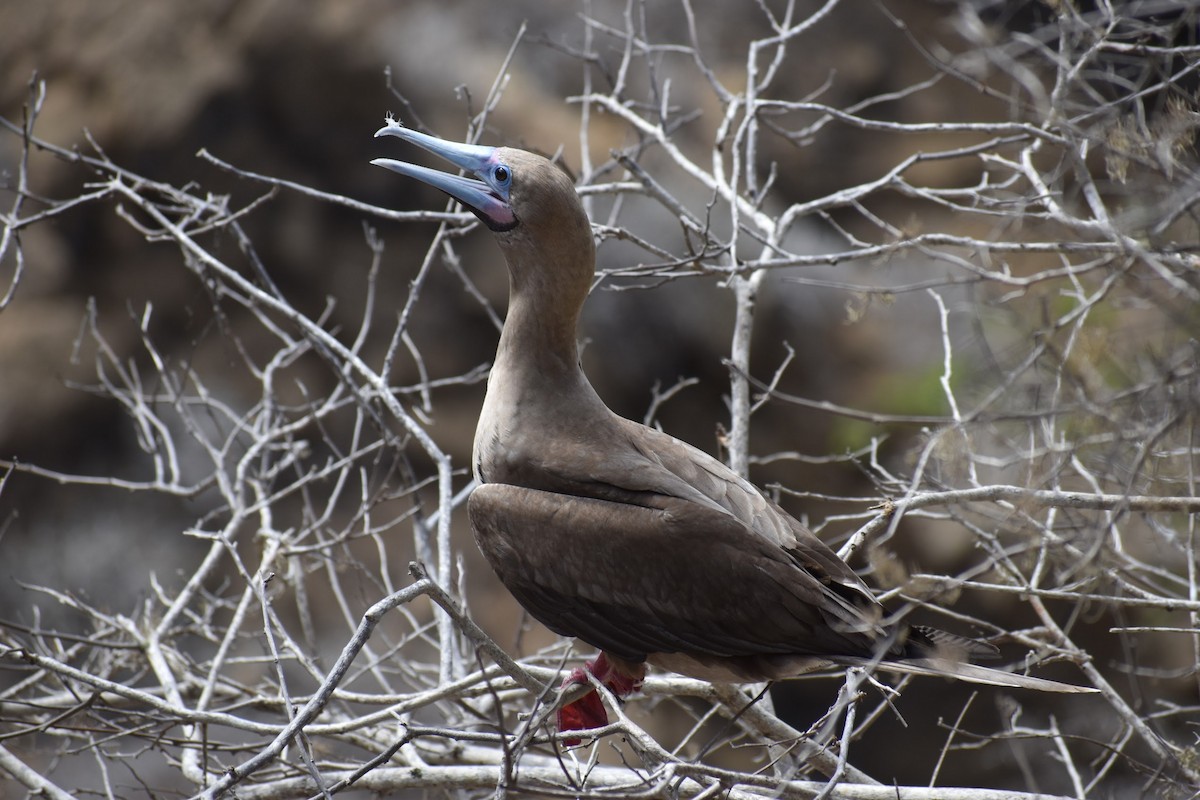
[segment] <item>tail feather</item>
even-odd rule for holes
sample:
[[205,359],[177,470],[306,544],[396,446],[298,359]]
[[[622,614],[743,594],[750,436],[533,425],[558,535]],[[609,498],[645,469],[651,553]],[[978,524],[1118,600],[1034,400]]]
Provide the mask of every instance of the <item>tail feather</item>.
[[916,658],[899,661],[876,662],[869,658],[845,657],[837,659],[838,663],[847,666],[873,667],[878,670],[925,676],[952,678],[978,684],[1061,693],[1097,693],[1098,689],[1012,673],[968,663],[941,658]]
[[964,660],[987,659],[997,659],[1000,655],[999,649],[992,644],[923,625],[917,625],[912,628],[908,643],[915,650],[910,655],[917,658],[950,656]]

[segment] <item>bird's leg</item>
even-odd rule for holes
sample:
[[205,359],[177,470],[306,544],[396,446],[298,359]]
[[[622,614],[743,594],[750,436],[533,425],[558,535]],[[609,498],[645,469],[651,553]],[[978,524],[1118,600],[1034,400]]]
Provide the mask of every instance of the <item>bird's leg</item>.
[[[573,669],[561,686],[560,692],[574,685],[589,684],[588,673],[621,699],[640,689],[646,672],[643,664],[635,664],[611,657],[602,651],[595,660],[585,662],[585,667]],[[562,732],[602,727],[609,721],[600,696],[594,691],[589,691],[582,697],[561,707],[557,713],[558,730]],[[581,744],[580,738],[567,738],[563,740],[565,746],[572,747]]]

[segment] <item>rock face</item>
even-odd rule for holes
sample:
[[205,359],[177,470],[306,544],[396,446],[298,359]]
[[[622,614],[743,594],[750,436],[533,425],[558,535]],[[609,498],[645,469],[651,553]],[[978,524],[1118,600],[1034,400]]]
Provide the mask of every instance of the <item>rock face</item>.
[[[35,133],[48,143],[92,153],[88,138],[129,172],[177,186],[192,182],[240,207],[269,192],[196,156],[202,149],[240,168],[389,209],[438,209],[444,200],[432,190],[399,184],[367,161],[384,153],[371,138],[387,111],[457,140],[481,107],[523,23],[525,32],[482,140],[555,153],[578,172],[580,105],[566,100],[583,92],[584,11],[592,20],[593,90],[607,91],[620,80],[645,109],[661,104],[700,112],[672,135],[678,146],[708,164],[722,110],[689,58],[668,47],[653,62],[660,87],[670,80],[670,96],[650,96],[645,58],[624,74],[624,3],[354,0],[302,4],[280,0],[147,3],[142,0],[9,0],[0,3],[0,116],[19,124],[33,78],[45,82],[46,95]],[[146,450],[117,403],[91,393],[98,353],[111,368],[132,363],[152,374],[154,358],[200,371],[238,409],[254,402],[256,386],[227,366],[249,353],[264,362],[262,331],[241,317],[216,315],[210,287],[185,268],[174,245],[147,241],[108,199],[76,208],[19,232],[25,271],[11,303],[0,311],[0,457],[69,473],[148,479]],[[795,350],[778,389],[795,395],[919,416],[940,400],[941,338],[923,293],[866,297],[830,287],[830,283],[919,284],[926,262],[881,255],[880,261],[773,274],[760,293],[752,372],[765,379]],[[15,580],[54,587],[121,614],[155,591],[149,574],[176,577],[204,545],[179,533],[206,514],[205,498],[135,495],[104,487],[63,489],[50,479],[0,471],[0,620],[33,603]],[[583,363],[600,394],[620,414],[641,420],[657,391],[697,377],[655,415],[664,430],[717,454],[728,412],[732,293],[707,277],[663,282],[647,291],[593,292],[583,321]],[[894,91],[895,99],[871,107],[871,117],[904,121],[1008,119],[1008,105],[962,81],[945,79],[912,96],[900,92],[927,78],[930,64],[908,37],[958,53],[962,43],[942,3],[890,0],[884,6],[908,27],[845,1],[778,66],[775,94],[792,99],[811,96],[839,109]],[[372,255],[361,212],[282,190],[242,223],[267,273],[288,300],[349,342],[361,325]],[[424,360],[397,358],[390,384],[403,388],[429,376],[460,376],[492,360],[507,288],[503,265],[488,236],[454,240],[461,264],[436,263],[422,289],[408,329]],[[778,164],[769,204],[800,202],[877,178],[912,154],[947,146],[941,132],[902,135],[832,127],[798,148],[766,136],[759,160]],[[370,221],[386,244],[371,308],[376,333],[363,344],[363,358],[379,364],[432,237],[433,226]],[[733,15],[724,0],[694,0],[698,42],[718,78],[733,87],[745,84],[746,42],[769,33],[755,2]],[[766,406],[755,417],[753,451],[836,454],[864,443],[862,429],[823,416],[812,425],[797,406]],[[478,381],[444,389],[431,409],[430,433],[465,468],[483,389]],[[843,496],[870,491],[856,470],[786,460],[754,467],[753,481]],[[621,224],[680,259],[687,251],[677,218],[649,200],[632,196]],[[30,156],[31,192],[50,199],[78,196],[95,174],[34,149]],[[915,552],[930,569],[953,573],[977,546],[956,522],[931,523]],[[510,637],[517,607],[487,576],[462,530],[479,620]],[[899,192],[872,195],[870,211],[914,231],[956,232],[950,215],[931,204],[914,213]],[[686,43],[690,34],[678,3],[637,3],[648,41]],[[639,139],[622,121],[592,106],[589,145],[593,164]],[[650,146],[642,155],[659,180],[700,215],[711,198]],[[942,158],[916,167],[925,185],[971,185],[962,160]],[[306,398],[326,396],[338,387],[337,376],[315,357],[298,365]],[[645,250],[611,239],[600,246],[600,269],[650,260]],[[0,130],[0,173],[12,184],[20,166],[21,139]],[[788,244],[795,253],[830,250],[832,229],[812,227]],[[889,770],[923,770],[909,748],[875,748]],[[905,581],[905,565],[888,551],[874,567],[874,584]],[[1022,7],[993,25],[1017,25],[1059,3],[973,5]],[[836,507],[784,496],[789,510],[821,517]],[[429,464],[396,464],[397,486],[430,474]],[[885,458],[907,451],[915,427],[894,431]],[[12,249],[0,261],[0,298],[7,291],[16,261]],[[807,725],[828,703],[802,699],[798,717]],[[222,253],[240,253],[238,237],[227,231],[215,237]],[[411,554],[408,530],[396,538],[395,564]],[[998,620],[1019,601],[1002,599],[989,611]],[[593,222],[604,224],[608,198],[599,197]],[[322,431],[301,431],[296,438],[319,443]],[[0,192],[0,209],[11,209],[11,193]],[[796,3],[810,14],[820,3]],[[1101,379],[1082,368],[1080,380]]]

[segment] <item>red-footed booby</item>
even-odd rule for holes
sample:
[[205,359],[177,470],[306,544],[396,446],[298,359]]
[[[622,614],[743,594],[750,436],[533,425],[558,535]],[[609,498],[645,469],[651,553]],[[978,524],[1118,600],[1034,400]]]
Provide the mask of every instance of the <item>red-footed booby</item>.
[[[529,613],[558,634],[576,637],[602,651],[586,668],[620,697],[641,685],[645,663],[706,681],[773,681],[839,665],[951,677],[982,684],[1060,692],[1090,692],[1095,690],[977,666],[954,658],[995,649],[942,631],[887,621],[884,609],[854,571],[813,533],[719,460],[666,434],[618,416],[603,403],[580,368],[576,337],[580,313],[594,278],[595,250],[590,224],[569,176],[547,159],[521,150],[452,143],[389,122],[374,135],[398,137],[432,152],[468,173],[462,177],[383,157],[371,163],[430,184],[461,202],[495,233],[510,274],[509,306],[474,440],[473,471],[479,484],[467,501],[475,541],[502,582]],[[606,725],[604,706],[594,692],[559,711],[560,732]],[[587,682],[584,672],[576,669],[564,685]]]

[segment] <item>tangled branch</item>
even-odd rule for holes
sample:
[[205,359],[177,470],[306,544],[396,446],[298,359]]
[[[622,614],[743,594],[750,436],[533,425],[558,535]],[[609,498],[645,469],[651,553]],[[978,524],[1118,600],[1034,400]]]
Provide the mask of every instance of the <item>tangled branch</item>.
[[[0,327],[23,302],[38,261],[25,234],[99,207],[160,253],[205,301],[197,334],[182,348],[155,328],[168,309],[130,301],[128,318],[88,303],[75,350],[89,377],[77,386],[119,411],[138,460],[126,474],[105,474],[52,462],[0,459],[0,503],[19,479],[52,487],[185,502],[191,521],[167,532],[191,560],[178,576],[149,575],[149,593],[132,608],[110,608],[51,580],[24,581],[26,605],[0,613],[0,771],[8,785],[53,798],[134,791],[209,798],[329,797],[344,791],[662,798],[891,798],[977,800],[1118,796],[1134,785],[1147,794],[1188,796],[1200,782],[1194,720],[1200,705],[1200,626],[1197,331],[1200,178],[1193,145],[1200,118],[1195,10],[1149,11],[1132,2],[1042,4],[1007,18],[996,3],[953,3],[954,31],[915,29],[879,2],[870,9],[928,68],[908,85],[847,98],[836,75],[796,78],[796,63],[850,3],[745,3],[753,27],[731,62],[707,44],[713,8],[681,0],[679,28],[664,34],[640,0],[617,10],[584,1],[575,43],[545,38],[580,74],[561,104],[578,113],[578,142],[561,143],[601,243],[597,289],[669,291],[682,285],[732,303],[727,350],[709,359],[728,380],[720,443],[729,465],[757,480],[776,479],[780,501],[817,515],[813,526],[874,579],[895,614],[922,614],[1000,644],[1012,669],[1048,668],[1101,690],[1067,709],[1039,698],[1002,698],[990,717],[970,700],[912,739],[943,738],[926,785],[901,786],[863,766],[880,730],[904,722],[907,682],[851,670],[825,713],[801,723],[764,691],[656,675],[628,706],[605,694],[615,721],[574,750],[549,726],[570,642],[520,649],[493,641],[472,608],[475,576],[453,527],[474,482],[430,424],[451,391],[480,383],[487,368],[449,369],[419,320],[442,276],[493,326],[500,318],[461,252],[477,222],[457,209],[396,211],[202,154],[200,164],[262,190],[247,202],[133,173],[93,143],[85,152],[38,138],[47,85],[34,81],[22,121],[0,120],[20,151],[0,223]],[[281,270],[250,233],[283,196],[387,226],[386,236],[365,225],[359,266],[347,271],[346,296],[312,308],[276,285]],[[800,374],[834,330],[875,326],[880,375],[842,394]],[[383,244],[398,230],[421,238],[405,300],[389,323],[376,310],[380,264],[402,258]],[[466,139],[495,130],[512,74],[538,43],[521,28],[478,111],[469,109]],[[775,360],[762,332],[781,307],[789,318],[805,297],[835,323]],[[809,187],[802,176],[852,135],[885,166],[833,187]],[[712,382],[683,375],[668,390],[647,389],[652,424]],[[1002,789],[935,786],[954,765],[982,776],[984,763],[1001,763],[1012,782]],[[77,177],[69,198],[39,193],[35,154],[48,154]],[[810,488],[796,467],[854,477],[850,494]],[[902,563],[944,546],[946,572]],[[969,91],[979,108],[946,105]],[[0,527],[0,551],[20,545]],[[786,421],[761,436],[767,418]]]

